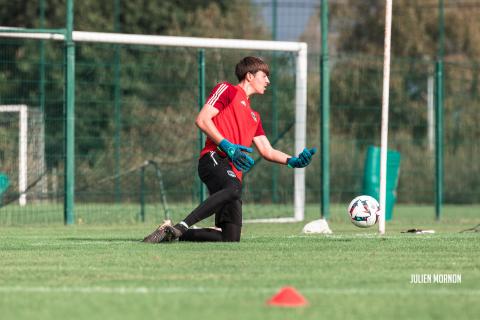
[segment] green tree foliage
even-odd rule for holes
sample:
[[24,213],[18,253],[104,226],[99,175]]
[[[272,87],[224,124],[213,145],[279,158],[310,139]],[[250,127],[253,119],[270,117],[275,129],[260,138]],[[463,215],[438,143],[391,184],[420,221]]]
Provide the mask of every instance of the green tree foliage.
[[[434,0],[419,1],[405,0],[393,1],[392,36],[392,57],[427,57],[434,58],[437,54],[439,47],[439,18],[438,1]],[[352,52],[377,55],[383,55],[383,48],[385,13],[384,2],[373,0],[360,1],[348,0],[333,4],[332,12],[343,22],[335,24],[339,32],[338,50],[344,52]],[[459,4],[450,4],[446,0],[445,13],[445,51],[447,59],[459,59],[478,58],[480,51],[480,39],[477,31],[480,27],[480,19],[478,19],[478,10],[472,10]]]
[[[332,5],[333,25],[338,36],[335,40],[335,51],[349,58],[341,58],[332,70],[333,86],[332,91],[334,104],[342,106],[357,106],[369,111],[359,115],[356,110],[349,113],[348,109],[338,110],[348,123],[359,117],[366,123],[379,118],[382,82],[385,9],[384,3],[375,0],[359,1],[336,2]],[[426,114],[424,110],[427,79],[434,71],[434,62],[439,51],[440,39],[439,40],[438,1],[423,1],[400,0],[394,1],[392,27],[391,73],[390,94],[392,130],[399,130],[407,127],[412,130],[411,134],[416,137],[419,133],[425,137]],[[445,10],[445,59],[447,63],[464,63],[473,64],[474,68],[464,73],[465,80],[470,84],[471,92],[478,90],[478,69],[474,64],[480,53],[480,38],[476,30],[480,30],[480,22],[477,11],[460,6],[449,6],[448,1]],[[461,81],[446,81],[446,91],[458,91]],[[361,137],[366,134],[360,129],[354,132]],[[446,73],[447,79],[455,75]],[[405,112],[405,105],[409,106],[409,112]]]

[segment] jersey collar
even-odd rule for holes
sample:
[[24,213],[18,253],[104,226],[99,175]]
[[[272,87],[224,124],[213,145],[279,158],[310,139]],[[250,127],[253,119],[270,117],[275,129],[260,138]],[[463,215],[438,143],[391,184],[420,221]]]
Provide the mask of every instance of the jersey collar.
[[245,91],[240,85],[237,85],[235,86],[248,101],[249,99],[249,95],[248,97]]

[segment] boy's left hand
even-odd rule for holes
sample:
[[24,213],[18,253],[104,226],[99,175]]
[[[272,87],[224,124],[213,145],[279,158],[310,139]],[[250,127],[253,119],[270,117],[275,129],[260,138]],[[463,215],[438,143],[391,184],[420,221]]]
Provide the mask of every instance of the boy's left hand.
[[304,148],[304,150],[297,156],[299,157],[293,157],[288,159],[287,164],[290,168],[303,168],[309,165],[311,161],[312,157],[316,152],[316,148],[308,149],[309,148]]

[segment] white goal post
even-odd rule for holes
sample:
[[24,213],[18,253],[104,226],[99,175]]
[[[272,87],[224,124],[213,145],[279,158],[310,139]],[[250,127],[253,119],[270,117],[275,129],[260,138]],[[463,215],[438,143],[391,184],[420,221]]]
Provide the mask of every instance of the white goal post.
[[386,0],[385,21],[384,53],[383,78],[382,104],[381,131],[381,148],[380,179],[379,202],[381,210],[379,220],[379,232],[381,235],[385,234],[385,224],[386,202],[386,192],[387,170],[387,160],[388,138],[389,103],[390,68],[391,36],[392,12],[392,0]]
[[[205,48],[234,49],[294,52],[296,62],[295,105],[295,154],[300,153],[306,145],[307,97],[307,44],[303,42],[269,41],[257,40],[231,39],[185,37],[163,36],[111,33],[72,31],[72,38],[73,42],[94,42],[116,44],[186,47]],[[257,222],[291,222],[304,220],[305,200],[305,169],[295,169],[294,174],[294,216],[289,218],[256,219]],[[7,27],[0,27],[0,37],[7,37],[64,41],[65,35],[58,33],[37,33],[33,30]]]

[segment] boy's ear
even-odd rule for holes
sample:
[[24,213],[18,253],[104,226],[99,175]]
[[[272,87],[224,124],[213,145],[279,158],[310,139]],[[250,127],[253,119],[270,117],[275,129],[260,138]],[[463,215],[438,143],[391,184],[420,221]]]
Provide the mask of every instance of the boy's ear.
[[249,71],[246,75],[246,79],[249,81],[251,81],[254,77],[255,76],[251,73]]

